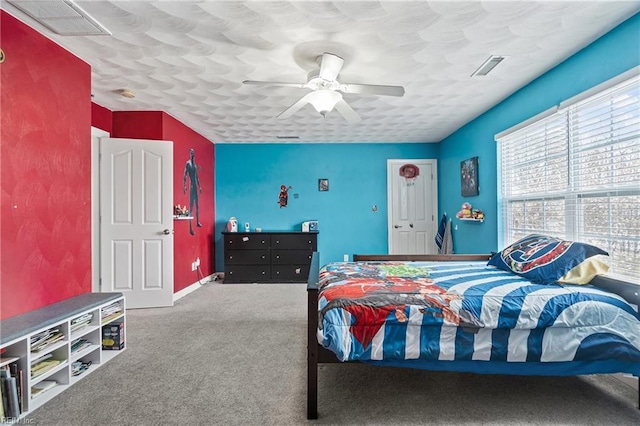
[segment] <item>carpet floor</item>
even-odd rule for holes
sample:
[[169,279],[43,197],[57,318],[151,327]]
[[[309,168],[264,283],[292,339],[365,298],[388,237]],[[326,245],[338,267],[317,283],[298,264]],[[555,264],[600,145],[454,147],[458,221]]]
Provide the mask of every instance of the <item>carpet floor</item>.
[[451,373],[392,368],[378,368],[361,364],[321,364],[319,371],[319,420],[306,420],[306,286],[302,284],[226,284],[210,283],[177,301],[173,308],[127,310],[127,350],[20,421],[26,424],[71,426],[104,425],[303,425],[308,424],[399,425],[640,425],[636,390],[611,376],[548,377],[529,377]]

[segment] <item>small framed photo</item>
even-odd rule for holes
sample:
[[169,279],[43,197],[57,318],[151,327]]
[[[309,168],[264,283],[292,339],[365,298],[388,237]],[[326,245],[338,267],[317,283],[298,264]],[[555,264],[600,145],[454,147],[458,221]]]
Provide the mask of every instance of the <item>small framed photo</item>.
[[318,179],[318,190],[321,191],[328,191],[329,189],[329,180],[325,178],[320,178],[322,179]]

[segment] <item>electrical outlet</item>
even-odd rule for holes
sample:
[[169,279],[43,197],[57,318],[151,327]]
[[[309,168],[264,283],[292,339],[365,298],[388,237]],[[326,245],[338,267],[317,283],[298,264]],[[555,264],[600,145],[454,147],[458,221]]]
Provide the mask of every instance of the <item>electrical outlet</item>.
[[344,254],[343,259],[346,262],[350,261],[349,260],[349,256],[348,254]]

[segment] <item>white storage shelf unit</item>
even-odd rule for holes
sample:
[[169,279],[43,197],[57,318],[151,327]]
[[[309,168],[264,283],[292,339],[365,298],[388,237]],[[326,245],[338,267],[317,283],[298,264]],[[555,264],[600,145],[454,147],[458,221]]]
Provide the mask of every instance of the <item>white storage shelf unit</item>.
[[[120,293],[87,293],[0,322],[0,345],[2,359],[7,363],[17,361],[18,370],[22,371],[23,380],[20,417],[24,416],[50,400],[124,350],[126,346],[119,350],[102,349],[102,326],[123,322],[126,336],[125,305],[124,296]],[[61,337],[50,343],[39,347],[36,339],[43,334],[54,334],[61,333]],[[89,365],[87,369],[78,375],[73,375],[72,364],[77,360]],[[45,391],[38,392],[34,386],[53,385],[52,381],[57,383]],[[15,423],[15,419],[5,418],[6,422]]]

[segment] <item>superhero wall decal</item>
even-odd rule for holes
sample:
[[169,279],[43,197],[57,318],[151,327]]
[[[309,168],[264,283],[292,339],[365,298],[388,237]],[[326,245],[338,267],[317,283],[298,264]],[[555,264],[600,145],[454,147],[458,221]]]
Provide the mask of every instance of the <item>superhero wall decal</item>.
[[292,186],[281,185],[280,190],[280,192],[278,198],[278,203],[281,209],[283,207],[287,207],[288,199],[288,190],[292,189]]

